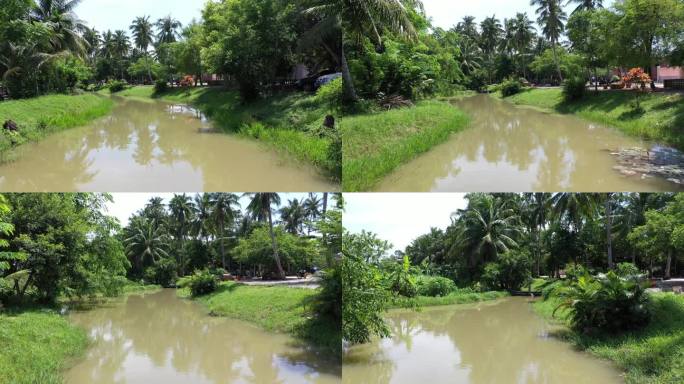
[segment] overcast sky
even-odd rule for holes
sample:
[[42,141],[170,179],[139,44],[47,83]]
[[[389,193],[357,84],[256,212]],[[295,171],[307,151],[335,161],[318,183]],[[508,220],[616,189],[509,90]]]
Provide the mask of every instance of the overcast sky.
[[123,29],[128,32],[131,22],[138,16],[151,16],[151,21],[155,22],[159,19],[170,14],[185,26],[194,19],[201,20],[201,12],[207,0],[84,0],[75,10],[77,17],[86,22],[89,27],[94,27],[99,31]]
[[[107,204],[107,214],[118,218],[122,226],[126,226],[131,215],[143,208],[152,197],[162,197],[167,205],[174,193],[111,193],[115,201]],[[281,202],[281,206],[287,204],[289,200],[296,198],[302,200],[308,197],[308,193],[280,193]],[[249,197],[242,197],[240,201],[243,212],[249,202]],[[187,194],[194,198],[194,194]],[[244,195],[240,192],[238,196]]]
[[417,237],[428,232],[432,226],[443,229],[450,224],[451,213],[466,206],[465,195],[457,193],[355,193],[344,195],[346,207],[343,219],[344,228],[353,233],[359,233],[363,230],[375,232],[381,239],[391,241],[395,250],[402,250]]

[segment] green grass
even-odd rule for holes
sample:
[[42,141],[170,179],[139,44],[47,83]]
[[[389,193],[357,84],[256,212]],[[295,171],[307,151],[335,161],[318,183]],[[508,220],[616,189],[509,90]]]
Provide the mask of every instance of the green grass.
[[[684,295],[675,295],[670,293],[652,294],[653,319],[645,329],[616,336],[605,335],[591,336],[582,335],[568,329],[561,332],[561,336],[581,349],[587,350],[596,356],[613,361],[626,372],[626,383],[653,384],[671,384],[684,382]],[[534,304],[535,310],[544,317],[551,319],[553,311],[558,302],[552,298],[546,301],[539,301]],[[555,320],[562,324],[569,324],[563,317],[565,312],[559,311],[556,315]]]
[[[337,354],[341,346],[341,330],[331,324],[318,321],[311,317],[305,303],[315,295],[319,294],[319,290],[276,286],[266,287],[245,285],[232,282],[225,282],[220,284],[219,289],[213,293],[195,299],[205,305],[212,315],[229,317],[246,321],[257,325],[269,331],[289,334],[327,349]],[[178,295],[184,297],[190,297],[189,288],[178,289]]]
[[391,308],[416,308],[426,306],[438,306],[445,305],[462,304],[499,299],[508,296],[507,292],[496,291],[484,292],[461,292],[457,291],[446,296],[438,297],[419,296],[412,298],[397,298],[388,306]]
[[61,372],[68,366],[68,362],[84,353],[88,344],[88,339],[85,331],[71,324],[64,318],[54,311],[41,310],[10,313],[0,313],[0,384],[53,384],[62,383]]
[[684,149],[684,98],[681,94],[659,93],[646,94],[641,97],[641,110],[635,109],[635,96],[633,92],[615,91],[602,91],[595,95],[591,90],[583,100],[572,102],[564,102],[561,89],[552,89],[531,89],[505,99],[517,104],[534,106],[546,110],[564,114],[573,114],[590,121],[616,128],[631,136],[662,142],[671,145],[680,149]]
[[242,103],[237,91],[224,89],[220,87],[174,88],[160,94],[155,93],[153,86],[138,86],[129,88],[114,95],[139,99],[154,98],[174,102],[190,104],[198,108],[215,122],[216,127],[228,133],[236,133],[256,139],[298,160],[310,163],[334,179],[339,179],[339,175],[335,175],[338,166],[327,157],[332,140],[319,134],[324,118],[331,111],[314,95],[302,92],[278,94],[246,104]]
[[450,135],[465,128],[469,121],[465,114],[446,102],[433,100],[420,102],[414,107],[369,114],[351,116],[340,119],[340,123],[343,139],[343,190],[349,192],[371,190],[375,184],[398,167],[448,139]]
[[19,133],[15,135],[4,131],[0,132],[0,160],[7,160],[7,153],[12,147],[32,141],[36,141],[51,133],[65,129],[83,125],[110,112],[113,106],[113,101],[93,94],[84,94],[82,95],[50,95],[29,99],[0,102],[0,126],[7,120],[14,120],[19,125]]

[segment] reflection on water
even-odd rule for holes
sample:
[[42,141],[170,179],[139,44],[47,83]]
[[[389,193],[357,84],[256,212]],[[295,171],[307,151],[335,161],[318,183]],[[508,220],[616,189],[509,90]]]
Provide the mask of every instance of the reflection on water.
[[211,130],[211,124],[197,110],[180,105],[171,105],[158,101],[141,101],[118,98],[112,114],[87,126],[68,130],[51,135],[43,140],[19,147],[16,152],[17,160],[0,166],[0,191],[132,191],[136,192],[197,191],[260,191],[267,190],[290,191],[327,191],[339,189],[310,167],[287,160],[256,142],[229,135],[204,133],[199,130]]
[[643,142],[626,136],[614,129],[608,128],[570,116],[545,113],[529,108],[522,108],[486,95],[478,95],[453,102],[471,117],[470,127],[454,135],[450,140],[398,169],[383,180],[376,189],[380,191],[487,191],[508,192],[531,191],[670,191],[680,188],[662,179],[631,177],[624,176],[614,169],[616,163],[609,150],[645,146]]
[[387,316],[394,336],[384,340],[348,349],[343,359],[343,383],[348,384],[364,382],[363,377],[373,377],[374,381],[364,381],[382,384],[420,383],[439,384],[470,384],[493,383],[540,384],[623,383],[620,373],[607,363],[574,350],[567,344],[549,336],[549,326],[530,309],[526,298],[510,298],[499,301],[455,308],[451,306],[426,308],[422,312],[406,311],[393,311]]
[[192,383],[197,384],[209,383],[298,384],[327,384],[340,383],[341,368],[339,360],[325,358],[312,351],[297,346],[294,340],[286,335],[267,333],[245,322],[207,316],[196,303],[176,298],[174,290],[170,289],[151,294],[131,296],[118,303],[105,308],[75,313],[70,316],[73,322],[87,329],[91,338],[94,342],[84,359],[65,374],[65,383],[72,384]]

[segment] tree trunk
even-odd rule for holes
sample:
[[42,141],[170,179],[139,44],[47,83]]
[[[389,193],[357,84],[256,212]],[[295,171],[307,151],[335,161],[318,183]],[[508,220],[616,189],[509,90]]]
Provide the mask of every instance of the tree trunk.
[[285,279],[286,277],[285,273],[282,266],[278,252],[277,242],[274,234],[271,210],[269,206],[268,214],[269,228],[269,232],[271,239],[274,255],[274,257],[278,271],[279,277],[281,279]]
[[608,268],[612,270],[613,268],[612,245],[612,222],[611,199],[611,195],[609,192],[606,197],[605,207],[606,213],[606,231],[607,241],[608,263]]
[[220,244],[220,251],[222,262],[222,268],[224,269],[226,268],[225,253],[224,245],[223,241],[224,239],[224,228],[223,217],[219,222],[219,226],[220,236],[219,240]]
[[563,81],[563,77],[561,72],[560,65],[558,60],[556,46],[556,42],[553,42],[552,45],[554,59],[561,84]]
[[664,278],[668,281],[671,277],[671,271],[672,253],[672,249],[671,247],[668,251],[666,263],[665,274]]
[[341,52],[341,63],[343,82],[344,97],[344,101],[350,102],[354,102],[358,100],[358,97],[354,88],[352,78],[346,57],[344,49],[344,45],[342,45]]

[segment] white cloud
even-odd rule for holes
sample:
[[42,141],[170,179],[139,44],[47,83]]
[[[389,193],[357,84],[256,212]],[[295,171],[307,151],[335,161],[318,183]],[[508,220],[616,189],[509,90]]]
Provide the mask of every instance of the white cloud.
[[364,230],[376,233],[379,237],[392,243],[395,249],[402,250],[415,238],[428,232],[431,227],[446,228],[450,223],[451,213],[466,206],[465,195],[458,193],[354,193],[345,195],[346,209],[343,218],[344,227],[352,233],[358,233]]

